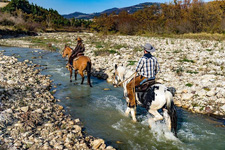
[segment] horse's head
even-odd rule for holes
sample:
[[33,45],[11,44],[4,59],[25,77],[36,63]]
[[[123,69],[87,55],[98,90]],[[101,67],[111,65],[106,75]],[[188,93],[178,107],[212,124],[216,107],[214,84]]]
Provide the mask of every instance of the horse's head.
[[119,83],[123,82],[124,79],[125,69],[123,66],[119,66],[119,68],[116,63],[115,68],[114,79],[113,83],[114,87],[118,87],[119,85]]
[[68,46],[66,44],[63,50],[62,55],[63,58],[67,56],[67,55],[70,56],[72,52],[72,49]]

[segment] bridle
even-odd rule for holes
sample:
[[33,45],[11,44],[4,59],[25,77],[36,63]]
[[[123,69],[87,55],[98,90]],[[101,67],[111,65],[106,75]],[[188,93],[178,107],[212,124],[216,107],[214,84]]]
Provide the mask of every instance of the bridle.
[[[72,47],[71,49],[68,45],[67,47],[63,49],[62,54],[63,55],[65,51],[65,49],[70,48],[71,53],[72,51]],[[67,55],[68,55],[68,54],[67,53]]]

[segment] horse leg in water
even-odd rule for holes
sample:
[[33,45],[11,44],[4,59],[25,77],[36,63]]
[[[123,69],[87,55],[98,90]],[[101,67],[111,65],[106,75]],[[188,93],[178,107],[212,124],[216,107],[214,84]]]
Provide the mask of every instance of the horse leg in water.
[[163,109],[163,114],[165,121],[166,124],[169,130],[170,132],[171,130],[171,119],[168,113],[168,110],[164,108]]
[[72,70],[73,72],[72,67],[69,68],[70,74],[70,82],[72,82]]
[[75,76],[75,80],[77,80],[77,73],[78,73],[76,69],[74,72]]
[[[127,97],[127,93],[125,93],[124,96],[126,96],[125,99],[126,97],[127,107],[127,108],[125,112],[125,115],[128,117],[131,112],[132,121],[133,120],[135,122],[137,122],[136,115],[136,107],[135,106],[133,107],[129,107],[130,100],[129,97]],[[125,87],[124,89],[126,89]]]
[[84,78],[83,70],[80,70],[78,71],[82,78],[81,84],[83,84]]
[[87,62],[87,68],[86,66],[87,76],[87,80],[90,87],[92,87],[90,80],[91,76],[91,62]]
[[161,116],[158,111],[155,109],[149,109],[149,113],[151,113],[154,117],[153,118],[149,118],[148,122],[151,129],[152,122],[153,123],[157,121],[162,120],[163,120],[162,114]]
[[134,122],[137,122],[136,115],[136,107],[132,108],[131,107],[127,107],[126,112],[125,110],[125,114],[128,118],[130,112],[131,112],[131,116]]

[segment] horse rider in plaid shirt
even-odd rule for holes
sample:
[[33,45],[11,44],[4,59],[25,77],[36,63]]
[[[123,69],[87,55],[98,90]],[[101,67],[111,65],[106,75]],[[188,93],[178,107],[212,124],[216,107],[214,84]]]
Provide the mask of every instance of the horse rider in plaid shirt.
[[127,89],[127,95],[129,99],[129,103],[128,106],[131,107],[136,107],[135,94],[133,89],[137,86],[140,85],[146,81],[151,80],[155,80],[155,77],[157,73],[158,73],[160,69],[157,59],[151,53],[155,51],[155,49],[151,44],[147,43],[143,46],[144,50],[144,54],[143,57],[141,57],[136,68],[136,73],[138,74],[135,78],[135,83],[133,82],[134,78],[128,83],[126,87]]

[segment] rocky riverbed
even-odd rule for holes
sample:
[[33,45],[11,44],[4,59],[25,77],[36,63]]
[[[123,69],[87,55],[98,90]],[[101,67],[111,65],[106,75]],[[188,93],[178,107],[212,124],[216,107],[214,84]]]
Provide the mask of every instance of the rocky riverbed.
[[56,103],[58,100],[54,98],[50,91],[52,82],[49,75],[40,75],[40,69],[35,68],[37,65],[33,64],[30,60],[26,60],[23,62],[19,62],[15,57],[5,56],[0,51],[0,149],[66,149],[115,149],[112,147],[106,145],[104,140],[88,135],[84,133],[83,126],[79,119],[71,119],[71,116],[65,114],[64,108]]
[[101,36],[91,33],[41,33],[35,37],[25,37],[13,39],[4,39],[0,40],[0,44],[4,45],[37,48],[43,48],[38,43],[43,44],[63,50],[65,43],[75,48],[76,44],[75,38],[79,35],[82,39],[86,49],[85,54],[91,57],[93,65],[92,75],[107,80],[108,82],[112,82],[112,78],[114,71],[114,64],[120,64],[128,67],[127,69],[135,70],[137,62],[143,54],[141,46],[148,42],[152,44],[156,48],[156,52],[154,54],[157,58],[159,62],[161,70],[157,77],[158,81],[168,86],[172,86],[176,88],[177,92],[174,99],[177,106],[182,107],[191,111],[194,113],[209,114],[225,117],[225,66],[224,68],[225,62],[225,41],[215,41],[188,39],[161,38],[136,36],[116,36],[112,35],[106,36]]

